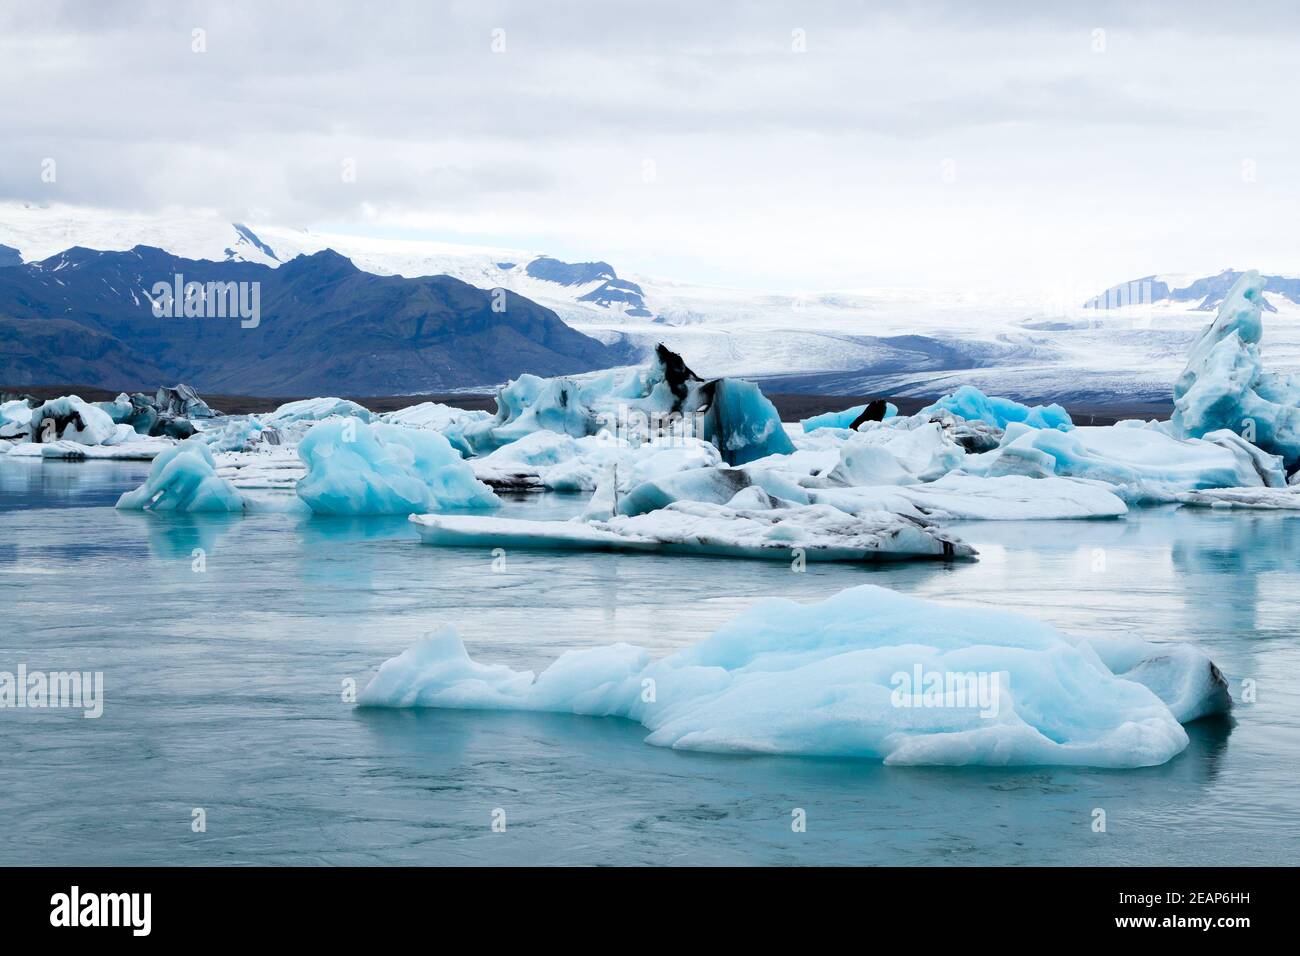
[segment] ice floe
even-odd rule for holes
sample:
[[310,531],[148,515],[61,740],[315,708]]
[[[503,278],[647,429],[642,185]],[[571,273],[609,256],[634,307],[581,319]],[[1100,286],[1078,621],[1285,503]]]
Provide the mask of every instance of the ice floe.
[[1122,769],[1158,765],[1178,755],[1189,743],[1182,723],[1229,708],[1226,684],[1208,657],[1193,648],[1124,638],[1071,639],[1044,623],[1006,612],[931,603],[870,585],[847,589],[816,605],[775,598],[754,605],[701,643],[655,662],[643,648],[623,644],[568,651],[539,674],[472,660],[455,631],[446,629],[385,662],[357,699],[361,706],[531,710],[626,718],[645,725],[650,744],[688,750],[883,759],[886,763],[922,765],[1075,765]]
[[782,560],[864,561],[918,558],[958,558],[974,556],[974,548],[923,519],[887,512],[851,514],[829,505],[782,505],[756,487],[744,490],[726,504],[679,500],[660,509],[632,516],[617,514],[605,520],[538,521],[500,517],[429,514],[411,516],[424,542],[433,545],[496,548],[644,551]]

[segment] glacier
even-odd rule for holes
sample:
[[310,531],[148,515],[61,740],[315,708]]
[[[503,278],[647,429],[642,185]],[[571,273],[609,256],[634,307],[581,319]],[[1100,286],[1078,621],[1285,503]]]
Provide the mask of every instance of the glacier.
[[879,759],[897,765],[1075,766],[1133,768],[1165,764],[1189,744],[1182,723],[1228,710],[1231,704],[1223,677],[1205,654],[1184,645],[1153,644],[1134,638],[1070,638],[1050,626],[1016,614],[930,602],[863,584],[811,605],[771,598],[749,608],[700,643],[654,662],[646,650],[623,643],[566,652],[540,673],[474,661],[453,629],[444,629],[385,662],[358,697],[360,707],[427,707],[528,710],[626,718],[645,725],[651,745],[687,750]]
[[369,424],[359,418],[333,418],[316,423],[298,445],[298,453],[308,471],[295,487],[298,495],[317,514],[346,515],[396,515],[438,510],[495,508],[501,503],[492,490],[474,477],[473,471],[440,433],[379,423]]

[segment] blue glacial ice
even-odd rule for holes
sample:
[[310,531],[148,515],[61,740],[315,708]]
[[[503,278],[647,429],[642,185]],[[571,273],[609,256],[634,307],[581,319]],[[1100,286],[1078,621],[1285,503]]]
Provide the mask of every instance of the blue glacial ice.
[[1046,624],[1005,612],[936,604],[867,584],[843,591],[816,605],[772,598],[753,606],[701,643],[655,662],[644,648],[621,644],[566,652],[540,674],[474,661],[455,632],[447,628],[384,663],[358,699],[361,706],[532,710],[627,718],[648,728],[647,743],[686,750],[870,758],[893,764],[968,765],[1075,765],[1114,768],[1153,766],[1169,761],[1189,744],[1182,723],[1229,708],[1225,682],[1206,656],[1188,646],[1152,644],[1135,639],[1071,639]]
[[971,421],[980,421],[998,428],[1005,428],[1012,423],[1020,423],[1030,427],[1068,431],[1074,427],[1072,420],[1064,408],[1057,404],[1034,406],[1030,407],[1007,398],[987,396],[975,386],[963,385],[954,392],[943,397],[923,410],[919,414],[931,414],[938,410],[946,410],[961,418]]
[[1221,429],[1239,433],[1262,449],[1283,458],[1288,472],[1300,465],[1300,381],[1291,376],[1264,372],[1259,346],[1263,331],[1262,312],[1264,281],[1256,271],[1243,273],[1224,299],[1213,322],[1197,338],[1189,351],[1187,366],[1174,385],[1174,412],[1169,424],[1171,432],[1180,437],[1200,438]]
[[[866,403],[842,410],[823,413],[800,421],[801,426],[805,434],[823,428],[833,428],[848,429],[858,419],[868,407]],[[892,403],[886,403],[885,411],[882,420],[886,420],[898,416],[898,408]]]
[[967,457],[962,467],[966,473],[990,476],[1013,475],[1040,477],[1051,475],[1099,480],[1114,486],[1115,492],[1130,502],[1172,502],[1183,492],[1207,488],[1238,487],[1281,487],[1286,483],[1280,460],[1264,454],[1231,432],[1210,432],[1205,439],[1178,440],[1159,428],[1132,421],[1110,427],[1079,426],[1069,433],[1010,424],[998,450]]
[[206,443],[195,437],[165,449],[154,458],[145,482],[139,487],[122,495],[115,506],[119,509],[188,512],[243,512],[245,505],[243,497],[231,483],[217,475],[214,458]]
[[606,436],[633,444],[668,436],[701,438],[714,444],[728,464],[742,464],[767,455],[788,453],[795,450],[774,407],[754,384],[735,379],[703,380],[690,371],[675,354],[660,346],[654,362],[645,368],[617,369],[583,375],[547,379],[525,374],[498,390],[496,415],[488,419],[470,422],[459,428],[458,435],[474,455],[486,455],[525,436],[544,430],[573,437]]
[[408,514],[453,509],[477,509],[499,507],[500,501],[489,487],[476,479],[471,468],[443,436],[435,431],[410,429],[381,423],[367,424],[358,418],[332,419],[314,424],[297,448],[308,473],[296,485],[298,495],[317,514],[350,515]]

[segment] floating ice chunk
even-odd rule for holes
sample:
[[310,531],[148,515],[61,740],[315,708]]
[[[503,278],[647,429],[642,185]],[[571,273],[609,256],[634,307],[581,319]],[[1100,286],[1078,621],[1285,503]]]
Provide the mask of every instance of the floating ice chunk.
[[29,435],[33,410],[26,401],[19,399],[0,404],[0,438],[15,438]]
[[496,416],[468,424],[460,434],[474,454],[486,455],[529,434],[544,430],[577,438],[600,435],[633,445],[659,437],[696,437],[712,442],[729,464],[742,464],[767,455],[788,453],[794,449],[774,407],[752,383],[729,379],[705,381],[686,368],[680,357],[660,346],[654,363],[647,368],[613,370],[585,375],[547,379],[524,374],[498,391]]
[[1035,428],[1046,428],[1067,431],[1073,428],[1073,422],[1064,408],[1057,404],[1030,407],[1006,398],[988,396],[974,386],[965,384],[918,413],[924,415],[940,410],[946,410],[963,419],[980,421],[1004,430],[1010,423],[1019,423]]
[[1192,491],[1179,494],[1176,500],[1184,505],[1222,509],[1269,510],[1300,511],[1300,486],[1288,486],[1284,488],[1227,488]]
[[1141,684],[1153,691],[1171,711],[1178,721],[1185,724],[1204,717],[1227,712],[1232,707],[1226,681],[1216,665],[1196,648],[1181,644],[1152,644],[1135,638],[1103,637],[1089,637],[1086,643],[1115,675]]
[[155,459],[157,455],[176,446],[176,442],[170,439],[141,437],[133,433],[131,440],[113,444],[99,445],[88,445],[62,440],[46,443],[35,443],[25,442],[13,445],[9,451],[10,456],[16,458],[44,458],[60,460],[90,460],[149,461]]
[[845,466],[841,473],[844,477],[851,477],[855,469],[844,461],[845,454],[853,455],[855,449],[861,447],[875,447],[883,449],[916,481],[932,481],[958,467],[966,457],[966,450],[949,436],[939,422],[923,421],[915,417],[908,419],[896,419],[873,427],[865,426],[841,448],[841,461]]
[[493,416],[484,410],[467,410],[434,402],[425,402],[378,416],[378,420],[384,423],[411,428],[435,430],[441,432],[458,451],[467,457],[473,453],[463,434],[465,429],[477,423],[490,420]]
[[609,464],[618,464],[619,488],[625,490],[638,483],[686,470],[717,465],[723,460],[714,445],[701,439],[666,436],[636,446],[607,434],[578,438],[547,431],[532,433],[481,458],[470,459],[470,464],[478,478],[495,487],[518,489],[547,489],[561,491],[592,491]]
[[642,551],[790,560],[801,554],[808,560],[858,561],[915,558],[949,558],[974,556],[974,548],[924,521],[886,512],[852,515],[828,505],[777,507],[738,508],[702,502],[679,501],[657,510],[633,516],[619,515],[605,521],[540,521],[477,516],[415,515],[411,518],[425,543],[443,546]]
[[713,386],[711,401],[705,414],[703,437],[717,445],[727,463],[735,465],[743,464],[774,454],[788,454],[795,450],[774,406],[753,383],[735,379],[720,379],[705,385]]
[[989,478],[951,473],[933,482],[895,487],[833,488],[810,492],[813,502],[829,504],[849,512],[888,510],[904,513],[910,505],[935,518],[982,520],[1025,520],[1109,518],[1125,515],[1128,509],[1124,501],[1113,492],[1112,486],[1097,481],[1054,477],[1036,478],[1014,475]]
[[215,461],[207,445],[198,438],[191,438],[160,453],[154,460],[146,480],[140,487],[121,496],[115,506],[120,509],[191,512],[241,512],[244,508],[244,500],[234,486],[216,474]]
[[454,630],[446,629],[385,662],[359,697],[360,706],[534,710],[627,718],[645,725],[650,744],[693,750],[873,758],[896,764],[1079,765],[1119,769],[1164,764],[1185,748],[1189,739],[1179,721],[1225,710],[1229,703],[1222,679],[1207,657],[1190,648],[1129,641],[1074,642],[1046,624],[1006,612],[936,604],[864,584],[811,606],[777,598],[758,603],[699,644],[652,663],[646,650],[623,644],[566,652],[540,674],[472,661]]
[[[868,403],[842,410],[823,413],[800,421],[800,425],[806,434],[820,429],[827,428],[850,429],[853,424],[868,408]],[[880,420],[886,420],[897,416],[899,410],[895,404],[886,402],[884,412]]]
[[1096,479],[1112,485],[1128,501],[1173,501],[1179,493],[1203,488],[1273,486],[1285,484],[1280,471],[1260,473],[1260,460],[1240,443],[1196,439],[1181,441],[1153,428],[1080,426],[1067,433],[1012,424],[1008,428],[1000,449],[966,459],[964,471],[992,476],[1018,474],[1039,477],[1053,475]]
[[408,429],[397,426],[336,419],[315,424],[297,448],[308,472],[297,485],[297,493],[317,514],[406,514],[436,510],[496,507],[501,503],[488,487],[476,479],[470,467],[438,432]]
[[100,445],[112,443],[119,435],[117,425],[109,414],[102,409],[75,396],[65,396],[45,402],[31,411],[30,422],[32,440],[39,443],[61,440],[84,445]]
[[1289,376],[1263,372],[1259,344],[1263,332],[1262,313],[1264,282],[1257,271],[1243,273],[1223,300],[1213,322],[1197,337],[1189,352],[1187,366],[1174,385],[1174,411],[1169,424],[1174,436],[1196,438],[1221,429],[1240,433],[1265,451],[1282,456],[1289,471],[1300,462],[1300,382]]
[[[886,446],[858,441],[849,441],[840,449],[840,458],[833,467],[815,478],[805,479],[803,483],[809,487],[831,487],[897,485],[915,483],[918,479],[913,473],[905,468]],[[911,447],[905,449],[900,442],[897,447],[909,457],[909,462],[915,463],[916,458]],[[928,462],[932,459],[924,459],[927,463],[924,467],[928,472]]]
[[719,504],[727,503],[739,492],[752,486],[763,489],[766,494],[782,499],[787,503],[809,504],[808,492],[789,477],[775,470],[753,466],[734,468],[709,466],[669,472],[662,476],[633,484],[620,499],[618,514],[635,515],[663,508],[676,501],[692,501]]
[[585,521],[605,521],[613,517],[618,512],[619,498],[617,464],[612,462],[607,465],[581,517]]
[[352,417],[368,423],[372,419],[369,410],[355,402],[335,397],[326,397],[299,400],[280,405],[271,413],[259,416],[264,426],[283,429],[300,422],[312,422],[324,420],[333,416]]

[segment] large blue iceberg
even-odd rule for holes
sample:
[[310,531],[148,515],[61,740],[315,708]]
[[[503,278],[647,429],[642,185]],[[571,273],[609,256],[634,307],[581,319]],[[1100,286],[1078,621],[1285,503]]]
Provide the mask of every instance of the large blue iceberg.
[[1058,404],[1027,406],[1007,398],[988,396],[974,386],[964,384],[954,392],[945,396],[923,410],[921,414],[931,413],[937,410],[946,410],[961,418],[972,421],[980,421],[998,428],[1005,428],[1012,423],[1019,423],[1035,428],[1068,431],[1074,427],[1072,420],[1064,408]]
[[471,422],[458,429],[457,438],[476,455],[485,455],[538,430],[547,430],[577,438],[602,435],[636,443],[670,435],[701,438],[717,446],[727,464],[742,464],[773,454],[789,454],[795,450],[775,408],[754,384],[736,379],[703,380],[686,367],[680,357],[660,345],[649,368],[614,370],[586,375],[546,379],[524,374],[498,391],[496,415],[486,420]]
[[231,483],[217,475],[213,456],[206,443],[198,438],[191,438],[159,453],[154,459],[145,482],[139,487],[122,495],[115,506],[120,509],[187,512],[243,512],[245,504],[239,492]]
[[1174,385],[1174,412],[1169,425],[1173,435],[1198,438],[1221,429],[1233,431],[1266,451],[1282,457],[1289,472],[1300,466],[1300,383],[1293,376],[1264,372],[1259,346],[1263,331],[1262,316],[1264,281],[1256,270],[1243,273],[1224,299],[1213,322],[1200,335],[1190,348],[1187,366]]
[[1048,625],[1001,611],[940,605],[864,584],[812,606],[778,598],[758,603],[701,643],[655,662],[645,649],[623,644],[568,651],[539,674],[473,661],[455,632],[446,630],[384,663],[358,699],[363,706],[537,710],[632,719],[649,728],[648,743],[689,750],[876,758],[895,764],[1075,765],[1124,768],[1160,765],[1181,752],[1189,742],[1182,723],[1229,708],[1225,680],[1205,655],[1185,645],[1156,645],[1133,639],[1070,640]]
[[409,514],[444,510],[492,508],[501,503],[489,487],[476,479],[472,470],[443,436],[435,431],[410,429],[388,424],[367,424],[357,418],[325,420],[313,426],[299,445],[298,452],[308,471],[297,485],[297,494],[318,514],[349,515]]

